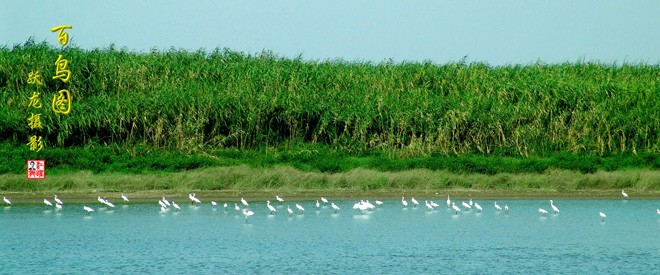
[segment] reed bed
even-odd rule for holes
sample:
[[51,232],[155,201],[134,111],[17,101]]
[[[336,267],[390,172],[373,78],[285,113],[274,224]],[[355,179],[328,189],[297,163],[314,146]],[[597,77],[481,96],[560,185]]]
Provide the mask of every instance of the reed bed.
[[[30,40],[26,44],[0,48],[0,125],[0,138],[19,144],[27,142],[28,96],[34,91],[40,91],[46,107],[55,92],[65,87],[60,81],[51,79],[58,53],[69,59],[73,79],[65,85],[74,97],[72,113],[67,116],[55,114],[48,108],[42,109],[43,136],[49,148],[90,147],[114,144],[124,149],[141,148],[179,152],[187,154],[211,152],[218,149],[292,148],[310,144],[356,156],[376,150],[394,158],[463,155],[533,157],[563,153],[594,156],[656,154],[660,151],[660,69],[658,65],[636,64],[612,65],[584,62],[551,65],[537,64],[494,67],[481,63],[434,64],[430,62],[376,63],[335,60],[317,61],[283,58],[269,52],[251,55],[224,49],[211,51],[155,50],[149,53],[137,53],[112,47],[87,51],[72,46],[63,50]],[[37,70],[43,74],[44,86],[38,87],[26,84],[28,72]]]

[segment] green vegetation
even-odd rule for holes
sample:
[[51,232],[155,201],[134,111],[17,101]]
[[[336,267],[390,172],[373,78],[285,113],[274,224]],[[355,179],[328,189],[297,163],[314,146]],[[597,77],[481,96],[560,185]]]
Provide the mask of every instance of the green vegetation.
[[[393,157],[447,156],[466,155],[534,157],[566,153],[603,156],[618,154],[658,153],[660,149],[660,67],[640,64],[616,66],[589,63],[493,67],[482,64],[383,63],[379,64],[332,61],[319,62],[280,58],[269,53],[252,56],[226,50],[216,50],[212,52],[158,51],[142,54],[111,48],[90,51],[69,47],[62,50],[29,41],[24,45],[0,49],[0,102],[0,137],[25,144],[29,130],[26,122],[28,97],[35,88],[26,84],[29,71],[39,70],[44,77],[45,86],[38,88],[47,106],[55,92],[65,87],[72,93],[75,100],[71,116],[56,115],[48,108],[43,109],[43,135],[49,147],[94,146],[117,144],[123,148],[143,146],[154,149],[192,153],[206,152],[221,148],[253,149],[267,147],[294,147],[306,144],[320,144],[355,156],[377,149]],[[73,80],[66,84],[51,79],[58,54],[62,54],[69,60]]]
[[5,143],[0,145],[0,174],[9,173],[23,174],[26,168],[25,159],[45,159],[49,169],[49,175],[62,174],[85,170],[97,173],[106,172],[136,174],[150,174],[167,173],[202,168],[244,165],[253,168],[270,168],[283,165],[299,169],[303,172],[317,171],[331,173],[348,172],[357,168],[379,171],[403,171],[414,169],[442,170],[452,173],[460,174],[475,173],[492,175],[500,173],[542,173],[548,170],[570,170],[585,173],[592,173],[599,170],[608,171],[626,170],[642,168],[651,169],[660,169],[660,155],[647,153],[636,155],[619,155],[604,157],[564,153],[546,157],[532,157],[526,158],[502,156],[482,156],[476,155],[447,157],[440,155],[429,157],[405,158],[391,158],[384,152],[372,151],[370,155],[356,156],[318,146],[314,147],[261,150],[218,149],[201,154],[187,154],[175,151],[153,150],[143,146],[129,152],[116,146],[53,148],[36,153],[28,150],[27,146]]
[[[371,190],[375,189],[484,188],[488,189],[537,188],[568,190],[630,187],[645,190],[658,189],[660,161],[660,66],[641,64],[616,66],[588,63],[491,67],[486,64],[372,63],[286,59],[267,52],[251,55],[218,49],[211,52],[157,51],[143,54],[110,48],[88,51],[73,47],[61,49],[29,41],[23,45],[0,48],[0,117],[0,176],[0,190],[80,190],[224,189],[295,188]],[[49,169],[44,186],[22,179],[26,159],[46,159]],[[28,129],[28,99],[34,90],[41,93],[43,130]],[[74,101],[71,115],[57,115],[49,108],[54,93],[65,88],[72,93]],[[60,53],[68,60],[73,79],[67,84],[52,79],[54,63]],[[46,148],[38,153],[28,151],[25,145],[31,132],[40,134],[46,141]],[[44,86],[27,85],[28,73],[40,70]]]
[[340,173],[326,173],[314,171],[303,171],[294,168],[281,166],[266,168],[252,168],[244,166],[206,168],[173,173],[155,174],[135,174],[113,173],[94,174],[88,171],[81,171],[64,175],[48,175],[45,180],[27,180],[24,175],[0,174],[0,190],[4,195],[8,192],[46,192],[50,191],[107,192],[134,192],[154,190],[159,191],[176,191],[183,193],[189,190],[211,191],[216,190],[277,190],[281,192],[301,190],[318,190],[333,191],[339,194],[354,191],[360,192],[377,190],[394,192],[395,196],[407,191],[420,192],[435,190],[456,191],[465,190],[504,191],[498,196],[507,196],[516,195],[516,191],[537,190],[555,194],[562,193],[567,196],[580,191],[611,191],[608,196],[620,196],[617,189],[623,188],[639,197],[660,190],[660,170],[632,170],[608,172],[600,171],[591,174],[562,170],[549,170],[540,174],[518,173],[514,174],[504,173],[495,175],[473,174],[457,174],[444,171],[432,171],[425,169],[417,169],[394,172],[387,172],[368,170],[360,168]]

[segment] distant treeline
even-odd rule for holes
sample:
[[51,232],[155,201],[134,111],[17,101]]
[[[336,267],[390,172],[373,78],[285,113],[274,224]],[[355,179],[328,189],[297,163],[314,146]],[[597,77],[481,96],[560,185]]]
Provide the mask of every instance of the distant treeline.
[[[22,45],[0,48],[0,139],[19,144],[27,143],[29,130],[27,104],[33,91],[41,92],[44,103],[42,114],[43,129],[39,132],[50,148],[89,147],[115,144],[123,148],[141,146],[155,150],[189,153],[210,152],[219,148],[253,149],[264,148],[289,148],[312,144],[351,154],[375,150],[394,157],[414,157],[467,155],[532,157],[571,154],[598,156],[637,154],[657,154],[660,150],[660,66],[642,64],[604,65],[595,63],[514,65],[495,67],[480,63],[455,63],[440,65],[429,62],[379,63],[334,61],[310,61],[282,58],[268,52],[252,55],[221,49],[194,52],[174,50],[137,53],[112,47],[88,51],[74,47],[62,49],[30,41]],[[75,98],[70,116],[55,114],[49,106],[54,93],[66,87]],[[52,78],[59,53],[68,59],[73,80],[66,84]],[[27,83],[28,73],[39,70],[44,85],[37,88]]]

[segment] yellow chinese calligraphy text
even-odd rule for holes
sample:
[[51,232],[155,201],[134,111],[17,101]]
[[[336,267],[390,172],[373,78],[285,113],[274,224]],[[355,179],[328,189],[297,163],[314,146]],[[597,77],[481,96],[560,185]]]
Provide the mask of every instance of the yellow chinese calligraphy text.
[[52,79],[60,79],[64,82],[68,81],[71,75],[71,71],[67,70],[68,64],[68,60],[61,58],[64,56],[60,55],[55,63],[56,67],[56,75],[52,77],[54,78]]
[[53,110],[55,113],[59,113],[64,114],[66,115],[70,113],[71,109],[71,105],[72,99],[68,90],[62,90],[60,92],[59,90],[59,95],[54,95],[53,101],[52,104]]
[[31,113],[31,115],[28,119],[28,124],[31,130],[32,129],[36,129],[34,128],[42,129],[42,127],[40,119],[41,114],[37,114]]
[[43,85],[43,84],[40,80],[41,77],[39,71],[35,71],[37,72],[30,72],[28,76],[28,81],[27,79],[28,84],[35,84]]
[[43,147],[42,137],[34,135],[30,137],[30,141],[26,144],[30,147],[31,152],[32,151],[40,152],[39,151],[44,148]]
[[66,46],[68,42],[68,33],[67,33],[63,30],[68,29],[72,29],[72,26],[70,25],[62,25],[64,26],[60,26],[49,29],[53,32],[59,31],[58,37],[58,41],[62,46]]
[[28,107],[41,108],[42,106],[40,99],[39,100],[40,93],[34,91],[32,97],[29,98],[30,100]]

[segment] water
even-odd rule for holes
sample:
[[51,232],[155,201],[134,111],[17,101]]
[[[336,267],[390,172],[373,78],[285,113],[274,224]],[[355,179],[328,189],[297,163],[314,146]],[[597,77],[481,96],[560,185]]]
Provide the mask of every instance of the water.
[[[278,212],[271,216],[264,203],[251,203],[249,208],[256,213],[247,221],[233,209],[233,202],[226,213],[221,205],[213,206],[207,203],[197,207],[186,205],[178,212],[172,211],[162,214],[157,204],[118,205],[113,211],[99,209],[87,217],[81,205],[65,204],[62,213],[51,211],[40,205],[0,207],[0,273],[106,273],[110,272],[129,273],[163,272],[172,273],[317,273],[326,274],[349,273],[497,273],[515,274],[542,273],[655,273],[660,266],[660,216],[654,210],[660,207],[660,200],[554,200],[561,212],[558,216],[551,213],[544,217],[538,211],[539,206],[551,212],[548,200],[498,200],[500,206],[509,205],[511,213],[496,212],[490,200],[477,200],[484,208],[483,213],[465,212],[456,215],[445,207],[445,200],[437,199],[441,207],[435,211],[427,211],[422,200],[419,208],[403,208],[400,201],[385,201],[385,205],[367,214],[361,214],[352,208],[354,201],[337,201],[341,209],[336,215],[329,205],[317,211],[313,202],[301,203],[306,209],[303,215],[295,214],[290,218],[286,211],[286,205],[276,205]],[[597,213],[601,211],[607,214],[604,223]]]

